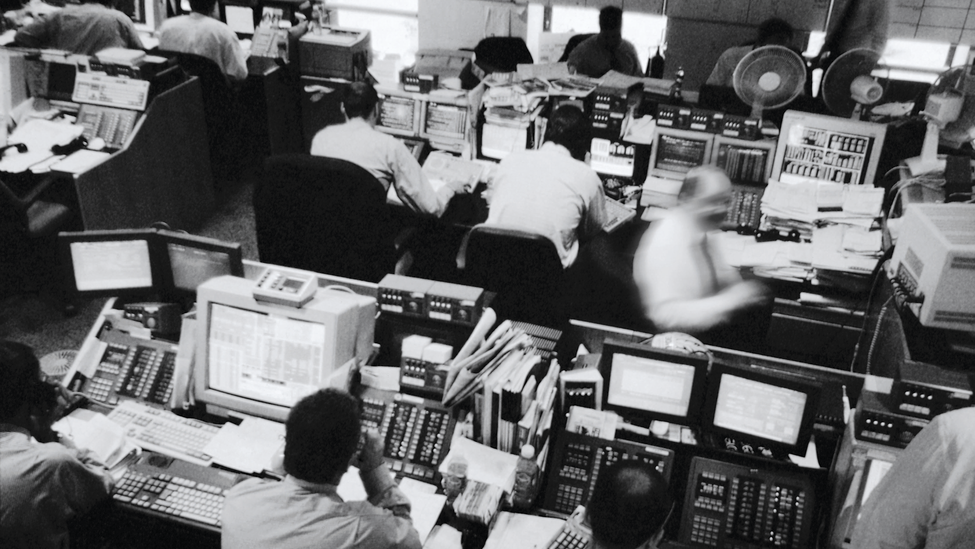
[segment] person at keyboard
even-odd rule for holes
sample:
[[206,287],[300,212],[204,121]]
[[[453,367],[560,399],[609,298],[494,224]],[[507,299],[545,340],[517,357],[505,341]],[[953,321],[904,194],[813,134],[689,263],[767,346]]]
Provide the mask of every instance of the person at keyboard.
[[607,215],[602,184],[598,176],[584,161],[589,150],[591,139],[591,124],[580,108],[566,105],[557,109],[548,123],[543,146],[537,150],[515,152],[505,157],[500,163],[490,184],[489,213],[485,224],[508,226],[541,234],[553,241],[565,269],[572,265],[578,255],[581,241],[587,240],[601,231]]
[[[299,401],[292,409],[286,422],[284,465],[287,477],[280,482],[251,479],[234,486],[226,495],[222,519],[222,545],[223,549],[250,548],[272,548],[280,549],[318,547],[337,549],[356,547],[418,549],[422,546],[410,517],[410,502],[397,486],[383,460],[383,442],[377,432],[361,430],[361,414],[358,402],[345,392],[330,388],[319,391]],[[337,486],[350,464],[357,467],[369,501],[344,501],[337,493]],[[360,432],[365,439],[362,450],[356,455]]]
[[640,292],[644,310],[659,332],[674,331],[687,333],[701,339],[704,343],[758,351],[770,321],[769,296],[765,286],[755,281],[744,281],[738,271],[726,263],[708,233],[717,230],[727,213],[731,196],[731,181],[721,169],[711,166],[701,166],[688,171],[678,196],[679,206],[668,211],[663,218],[655,222],[642,238],[634,258],[634,278]]
[[388,191],[390,184],[395,185],[397,194],[404,204],[415,212],[442,216],[454,194],[470,191],[467,181],[449,181],[436,192],[416,159],[403,142],[374,128],[378,119],[378,95],[371,83],[357,82],[349,85],[341,107],[347,119],[345,123],[326,127],[318,132],[313,139],[310,150],[311,155],[337,158],[349,161],[362,167],[378,179]]
[[59,11],[50,14],[19,30],[15,35],[13,45],[22,47],[44,49],[56,49],[83,55],[93,55],[107,48],[145,49],[131,18],[114,8],[116,0],[83,0],[79,6],[69,4]]
[[227,24],[212,17],[217,0],[190,0],[191,13],[171,18],[164,21],[158,30],[159,48],[163,50],[195,54],[212,59],[230,80],[240,82],[248,76],[247,56],[241,47],[236,35]]
[[84,514],[109,497],[114,481],[102,464],[86,452],[77,450],[67,438],[55,443],[57,437],[51,429],[58,403],[59,387],[43,381],[38,359],[30,348],[17,342],[0,340],[0,495],[0,546],[7,548],[56,549],[69,546],[69,521]]
[[666,481],[650,464],[634,460],[624,460],[614,463],[599,474],[586,510],[586,518],[592,531],[592,549],[651,549],[657,547],[664,535],[664,527],[675,505]]

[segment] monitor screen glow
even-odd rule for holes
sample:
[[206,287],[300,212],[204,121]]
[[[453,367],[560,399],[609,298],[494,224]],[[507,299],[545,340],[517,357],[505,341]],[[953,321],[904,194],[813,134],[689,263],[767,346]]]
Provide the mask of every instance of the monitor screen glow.
[[807,401],[807,395],[802,392],[726,373],[721,378],[713,420],[714,426],[771,441],[791,445],[796,444],[799,436]]
[[198,286],[208,280],[217,276],[234,274],[230,254],[213,250],[208,250],[184,245],[180,243],[168,243],[167,247],[174,288],[182,291],[195,292]]
[[379,126],[398,131],[395,133],[403,133],[411,135],[415,135],[415,124],[416,110],[420,103],[414,99],[406,97],[385,96],[381,99],[379,121]]
[[434,137],[445,137],[457,139],[464,139],[466,131],[467,108],[464,106],[430,102],[427,106],[424,133]]
[[149,240],[133,240],[72,242],[69,246],[76,287],[78,291],[99,291],[121,289],[149,288],[153,286],[153,279]]
[[260,402],[289,408],[303,397],[313,393],[321,387],[325,380],[324,363],[326,351],[326,336],[323,324],[213,303],[210,309],[208,337],[208,384],[211,389]]
[[658,128],[654,137],[653,151],[651,157],[650,170],[653,175],[667,175],[680,178],[694,167],[701,166],[711,161],[711,152],[714,139],[713,135],[700,132],[665,128]]
[[607,403],[628,408],[682,417],[687,416],[689,409],[695,373],[695,369],[692,365],[673,363],[649,358],[617,353],[613,356],[611,367],[610,385],[607,397]]

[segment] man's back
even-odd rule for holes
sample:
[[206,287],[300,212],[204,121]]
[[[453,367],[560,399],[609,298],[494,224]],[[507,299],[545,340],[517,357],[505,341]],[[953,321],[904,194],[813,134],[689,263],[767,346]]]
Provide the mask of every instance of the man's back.
[[411,549],[420,547],[418,535],[408,519],[399,517],[392,512],[363,501],[345,502],[336,494],[334,486],[309,484],[289,477],[280,482],[249,480],[237,485],[228,492],[222,519],[222,547],[226,549],[255,548],[295,549],[313,547],[336,549],[352,548],[375,549],[396,548]]
[[15,44],[26,47],[57,49],[85,55],[92,55],[104,49],[115,47],[135,49],[143,49],[143,45],[131,20],[121,12],[96,3],[88,3],[76,6],[70,5],[20,30],[15,36]]
[[226,24],[202,14],[194,12],[188,15],[181,16],[166,20],[161,26],[158,33],[160,49],[200,55],[213,60],[229,78],[240,81],[247,77],[246,57],[239,44],[236,36]]
[[540,150],[512,153],[500,163],[495,174],[487,223],[516,226],[544,235],[555,243],[564,266],[571,265],[577,255],[579,239],[591,236],[599,231],[605,218],[604,199],[601,182],[596,174],[583,163],[572,158],[564,147],[546,142]]
[[0,522],[0,545],[10,548],[52,549],[67,546],[69,520],[90,510],[94,505],[108,497],[113,482],[107,472],[86,466],[74,457],[75,452],[55,443],[41,444],[34,442],[27,432],[5,426],[0,435]]

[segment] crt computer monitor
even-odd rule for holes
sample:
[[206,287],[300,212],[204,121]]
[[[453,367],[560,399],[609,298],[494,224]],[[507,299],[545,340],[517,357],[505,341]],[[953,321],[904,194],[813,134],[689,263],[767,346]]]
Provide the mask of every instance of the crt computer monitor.
[[711,163],[725,171],[730,179],[735,183],[750,185],[766,185],[771,174],[776,142],[771,140],[751,141],[718,135],[714,139]]
[[394,135],[409,137],[414,137],[420,134],[420,127],[424,105],[422,100],[409,92],[384,88],[379,88],[379,113],[376,128],[380,131]]
[[708,361],[706,357],[668,351],[643,345],[607,340],[604,344],[599,368],[604,378],[603,409],[611,410],[630,422],[645,426],[654,420],[666,421],[688,426],[696,426],[703,398]]
[[810,438],[822,385],[813,380],[756,367],[737,367],[721,364],[714,364],[709,374],[707,396],[703,405],[702,430],[719,437],[727,437],[767,448],[776,451],[804,455]]
[[158,234],[164,268],[162,283],[169,298],[184,300],[195,298],[197,289],[201,284],[214,277],[225,275],[244,276],[241,245],[205,237],[170,231],[160,230]]
[[314,299],[299,308],[258,301],[253,296],[254,281],[232,276],[222,276],[207,281],[198,288],[196,346],[193,379],[195,401],[217,407],[214,411],[227,410],[283,422],[294,404],[303,397],[327,386],[331,375],[357,357],[365,361],[372,344],[374,331],[375,299],[321,288]]
[[445,140],[459,142],[464,140],[466,136],[467,120],[467,105],[457,104],[441,101],[429,101],[426,106],[421,136],[432,141],[441,141]]
[[58,237],[58,252],[61,267],[66,277],[66,287],[79,295],[91,297],[114,297],[146,299],[156,296],[159,290],[160,274],[154,260],[156,233],[151,229],[139,230],[117,230],[74,232],[61,232]]
[[683,179],[684,175],[693,168],[709,163],[711,159],[714,136],[707,133],[668,128],[657,127],[655,132],[649,168],[649,173],[654,176],[671,179]]
[[873,185],[886,132],[887,125],[796,111],[787,111],[783,118],[774,161],[772,179],[785,183],[828,182],[848,184]]

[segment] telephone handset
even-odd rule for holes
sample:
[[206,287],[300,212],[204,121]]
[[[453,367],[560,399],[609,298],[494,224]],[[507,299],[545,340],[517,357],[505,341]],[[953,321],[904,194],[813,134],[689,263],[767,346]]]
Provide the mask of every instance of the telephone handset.
[[265,27],[260,27],[255,30],[251,44],[251,56],[262,57],[289,59],[289,34],[287,29],[280,29]]

